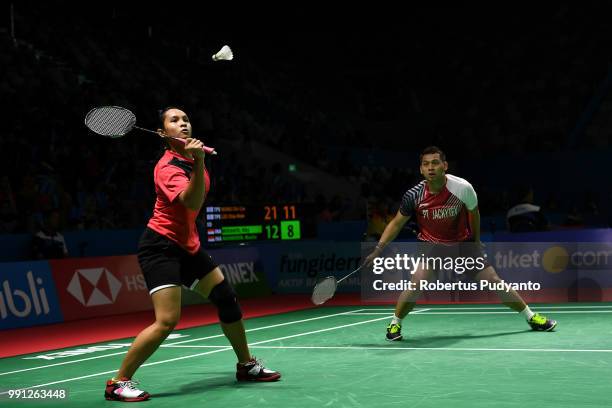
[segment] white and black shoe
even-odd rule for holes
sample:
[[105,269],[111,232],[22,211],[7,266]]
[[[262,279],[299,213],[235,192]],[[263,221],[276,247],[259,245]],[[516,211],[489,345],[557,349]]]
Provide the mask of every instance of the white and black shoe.
[[117,380],[110,379],[106,382],[105,397],[106,400],[129,402],[147,401],[151,396],[148,392],[138,389],[136,386],[139,382],[126,378],[121,378]]
[[247,381],[270,382],[279,380],[282,375],[278,372],[268,369],[263,366],[263,362],[253,357],[246,363],[242,364],[238,363],[237,368],[236,377],[238,381]]

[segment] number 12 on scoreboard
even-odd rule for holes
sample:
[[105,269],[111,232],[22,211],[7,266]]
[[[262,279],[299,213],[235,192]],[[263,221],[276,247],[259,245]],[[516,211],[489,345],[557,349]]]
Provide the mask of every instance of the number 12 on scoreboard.
[[293,221],[280,221],[280,238],[279,235],[279,225],[265,225],[266,234],[266,238],[269,239],[293,240],[301,239],[300,220]]

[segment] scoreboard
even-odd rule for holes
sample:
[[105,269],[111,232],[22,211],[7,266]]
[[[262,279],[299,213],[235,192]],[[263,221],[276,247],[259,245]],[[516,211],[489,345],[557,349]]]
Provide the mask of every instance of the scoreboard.
[[315,216],[311,206],[302,204],[279,204],[277,205],[245,206],[234,205],[230,206],[205,206],[206,241],[210,243],[218,243],[234,241],[275,240],[297,240],[316,237],[316,223]]

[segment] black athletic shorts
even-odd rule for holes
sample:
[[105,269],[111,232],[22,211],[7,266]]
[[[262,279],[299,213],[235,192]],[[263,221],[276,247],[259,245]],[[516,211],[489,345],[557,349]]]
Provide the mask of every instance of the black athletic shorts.
[[[480,244],[470,241],[454,243],[436,243],[418,240],[417,249],[417,256],[423,255],[430,258],[452,258],[457,266],[463,264],[459,269],[455,268],[455,273],[462,274],[474,279],[475,275],[491,265],[490,264]],[[465,259],[472,259],[469,264],[465,264]],[[459,258],[463,258],[460,264],[456,263]]]
[[138,252],[138,260],[150,294],[160,289],[172,286],[184,286],[191,289],[206,275],[218,266],[208,254],[201,247],[196,254],[190,254],[177,244],[160,234],[147,227],[140,238]]

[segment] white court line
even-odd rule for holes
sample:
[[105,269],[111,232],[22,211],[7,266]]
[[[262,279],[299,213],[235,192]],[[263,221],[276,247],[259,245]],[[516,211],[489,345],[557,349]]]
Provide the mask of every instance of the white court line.
[[[432,311],[437,309],[430,309],[432,310],[425,313],[419,313],[413,312],[409,315],[417,314],[424,315],[475,315],[498,314],[519,314],[519,312],[513,311],[491,311],[469,312],[440,312]],[[609,311],[605,310],[579,311],[542,310],[541,313],[562,314],[579,314],[602,313],[612,313],[612,310]],[[355,313],[355,315],[362,315],[362,313]],[[367,315],[370,313],[363,313],[363,315]]]
[[[351,315],[356,312],[362,311],[367,309],[356,309],[358,310],[344,312],[304,319],[282,323],[250,329],[245,330],[247,333],[260,330],[278,327],[300,323],[302,323],[332,317],[344,315]],[[224,337],[224,334],[216,335],[180,341],[169,344],[170,345],[180,344],[192,342],[201,340],[205,340],[213,338]]]
[[[63,365],[76,363],[96,359],[119,355],[127,353],[127,349],[126,351],[117,352],[103,355],[56,363],[6,372],[0,373],[0,376],[35,370]],[[358,309],[353,311],[338,313],[311,318],[298,320],[250,329],[244,330],[247,332],[255,331],[305,322],[337,316],[344,315],[351,315],[351,313],[365,310],[363,309]],[[215,335],[192,339],[177,342],[169,344],[172,345],[201,340],[224,337],[224,333],[223,334]],[[160,347],[166,347],[167,345],[163,344]]]
[[[517,314],[520,312],[512,311],[480,311],[472,312],[468,311],[446,312],[437,312],[434,310],[440,310],[435,308],[433,309],[426,309],[431,311],[424,313],[418,313],[422,311],[412,311],[409,315],[417,314],[430,315],[457,315],[486,314]],[[612,313],[612,310],[602,310],[580,311],[541,310],[537,312],[543,313],[560,314],[578,314],[601,313]],[[352,314],[360,316],[373,315],[382,315],[391,316],[390,312],[360,312]]]
[[[383,317],[339,326],[308,332],[271,339],[253,343],[251,344],[255,345],[297,337],[328,331],[335,330],[343,328],[387,319],[389,317]],[[116,373],[117,369],[109,371],[101,372],[93,374],[56,381],[48,383],[35,385],[27,387],[19,388],[20,389],[27,389],[43,387],[77,380],[113,373]],[[156,365],[181,360],[225,351],[232,350],[232,348],[228,346],[222,349],[219,349],[197,354],[184,356],[166,360],[163,360],[151,363],[144,363],[141,367]],[[0,392],[0,395],[7,394],[8,390],[4,392]]]
[[[398,347],[392,346],[382,347],[384,346],[374,347],[346,346],[263,346],[251,345],[249,346],[255,349],[319,349],[344,350],[348,349],[361,350],[416,350],[439,351],[502,351],[531,352],[592,352],[611,353],[612,349],[532,349],[510,348],[446,348],[442,347],[438,348],[418,347]],[[181,348],[215,348],[226,347],[224,346],[203,346],[195,345],[183,346],[179,345],[174,347]]]
[[40,366],[22,369],[6,372],[0,373],[0,376],[12,374],[40,369],[58,366],[63,365],[70,364],[96,359],[102,358],[119,355],[127,353],[127,350],[123,351],[92,357],[75,360],[56,363]]
[[[586,309],[593,308],[611,308],[612,310],[612,305],[600,305],[586,306],[582,305],[572,306],[571,305],[565,306],[544,306],[532,305],[531,308],[534,309],[547,309],[545,310],[554,309],[578,309],[582,308]],[[480,307],[467,307],[463,306],[449,307],[431,307],[437,310],[489,310],[502,309],[507,306],[501,305],[496,306]],[[396,309],[388,308],[371,308],[369,309],[360,309],[363,310],[389,311],[393,311]]]
[[[211,349],[225,348],[229,346],[221,345],[167,345],[169,346],[165,346],[165,348],[213,348]],[[250,344],[249,347],[251,346]]]
[[249,346],[254,345],[269,343],[270,342],[283,340],[291,338],[299,337],[312,334],[335,330],[342,328],[354,326],[368,323],[388,319],[386,315],[385,317],[373,319],[334,327],[331,328],[321,329],[309,332],[292,335],[282,337],[278,338],[261,341],[249,344]]
[[[249,347],[276,341],[284,340],[286,339],[304,336],[312,334],[335,330],[339,329],[368,323],[383,320],[389,317],[383,317],[354,323],[337,326],[330,328],[321,329],[313,331],[286,336],[273,339],[265,340],[248,344]],[[165,345],[166,348],[181,347],[189,348],[193,347],[197,348],[201,346],[194,345],[196,346],[189,345],[187,346],[182,345],[178,345],[175,343],[173,344]],[[213,347],[220,347],[218,346],[210,346]],[[201,347],[207,347],[206,345]],[[221,347],[227,347],[226,345]]]
[[[393,316],[394,314],[395,313],[383,312],[377,312],[355,311],[350,313],[350,315],[360,315],[358,316],[365,315],[380,315]],[[425,308],[427,309],[416,309],[411,311],[410,314],[415,314],[428,311],[432,309],[429,308]],[[360,309],[363,310],[368,310],[366,309]]]
[[[44,384],[41,384],[28,387],[18,388],[19,389],[27,389],[43,387],[61,383],[63,383],[83,379],[98,376],[105,375],[118,372],[115,368],[114,370],[106,371],[73,378],[56,381]],[[225,348],[197,354],[193,355],[185,356],[172,359],[168,360],[164,360],[157,362],[144,364],[140,367],[142,367],[160,364],[173,361],[205,355],[211,354],[224,351],[231,350],[231,347],[225,347]],[[4,392],[0,392],[0,395],[7,394],[8,390]]]

